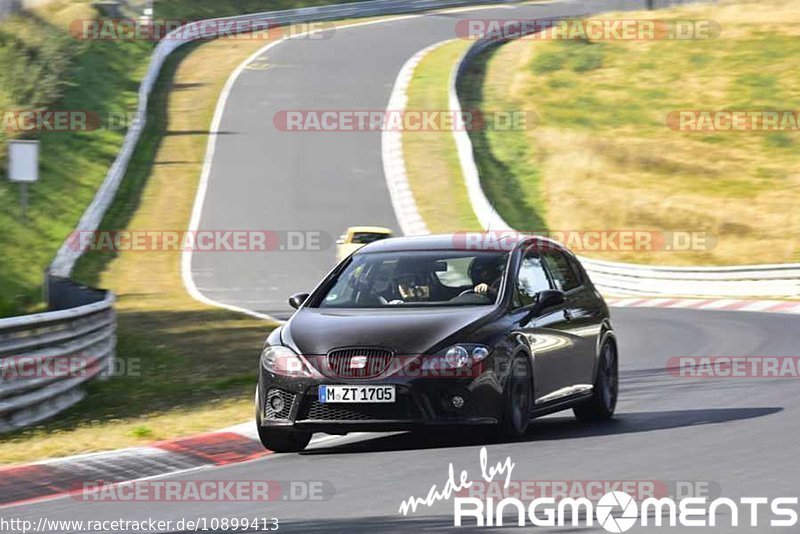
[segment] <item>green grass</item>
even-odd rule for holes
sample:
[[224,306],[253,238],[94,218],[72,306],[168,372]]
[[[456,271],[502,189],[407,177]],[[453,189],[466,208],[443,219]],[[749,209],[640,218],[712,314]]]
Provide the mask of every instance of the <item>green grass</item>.
[[508,224],[519,231],[539,232],[546,231],[545,215],[546,209],[540,191],[540,175],[538,167],[532,162],[534,158],[533,148],[525,137],[524,132],[494,128],[491,111],[530,111],[530,109],[500,101],[495,87],[486,83],[486,63],[497,49],[490,49],[472,63],[467,69],[458,89],[464,109],[482,109],[487,115],[487,128],[469,132],[483,189],[497,210]]
[[[3,111],[30,109],[91,110],[102,115],[111,112],[126,112],[134,108],[139,81],[144,72],[152,45],[147,43],[102,41],[78,41],[67,35],[65,21],[92,15],[86,4],[62,4],[51,6],[45,11],[15,17],[0,24],[0,105]],[[0,316],[10,316],[40,307],[42,275],[57,249],[75,225],[103,179],[120,146],[125,132],[100,129],[86,132],[48,132],[24,137],[40,140],[40,181],[30,187],[30,205],[26,222],[19,221],[19,186],[0,179]],[[0,132],[0,172],[6,172],[6,141],[11,137],[5,132]]]
[[800,110],[800,77],[796,76],[800,42],[793,30],[800,21],[800,6],[786,0],[769,0],[758,3],[735,1],[685,7],[666,11],[605,15],[610,18],[709,19],[718,21],[723,31],[718,39],[684,41],[517,41],[485,54],[472,70],[462,90],[469,108],[534,110],[541,119],[536,131],[471,133],[486,192],[507,221],[519,229],[581,230],[620,229],[707,231],[720,239],[714,249],[683,252],[626,252],[597,254],[600,258],[643,263],[680,264],[736,264],[800,261],[800,132],[678,132],[666,127],[666,116],[674,110]]
[[[402,134],[403,149],[409,181],[419,210],[429,229],[434,233],[473,230],[480,227],[469,203],[452,131],[429,131],[415,132],[407,131]],[[431,51],[416,67],[413,79],[408,88],[407,110],[449,110],[449,80],[453,64],[470,43],[463,41],[454,41]]]
[[[118,448],[207,431],[242,422],[252,416],[252,398],[255,385],[260,344],[274,324],[201,304],[188,297],[180,279],[180,254],[165,252],[114,254],[88,253],[79,263],[73,278],[111,289],[119,296],[116,308],[118,323],[117,357],[132,373],[87,385],[87,398],[55,419],[0,437],[0,464],[25,462],[42,458]],[[186,136],[166,136],[167,131],[202,131],[208,127],[219,92],[233,67],[264,42],[219,42],[187,46],[169,58],[153,91],[147,124],[122,186],[101,225],[102,229],[187,227],[207,138],[205,134]]]

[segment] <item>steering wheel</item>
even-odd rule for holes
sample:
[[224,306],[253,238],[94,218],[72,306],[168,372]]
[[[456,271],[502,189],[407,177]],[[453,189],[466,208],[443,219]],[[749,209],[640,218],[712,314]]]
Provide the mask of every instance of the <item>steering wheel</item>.
[[459,297],[464,296],[470,294],[477,294],[474,289],[468,289],[463,291],[457,296]]

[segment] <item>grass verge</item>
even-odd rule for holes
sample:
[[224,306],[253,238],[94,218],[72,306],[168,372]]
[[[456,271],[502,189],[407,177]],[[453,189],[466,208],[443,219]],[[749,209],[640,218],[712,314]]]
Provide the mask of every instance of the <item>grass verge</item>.
[[464,87],[467,108],[533,110],[540,116],[540,127],[530,131],[472,133],[487,193],[507,220],[521,230],[539,230],[542,226],[559,230],[621,229],[711,232],[718,239],[714,248],[685,251],[607,252],[586,255],[604,259],[656,264],[740,264],[800,261],[800,134],[793,132],[676,132],[666,125],[668,113],[678,110],[800,110],[800,79],[796,75],[796,59],[800,54],[797,26],[800,21],[800,6],[786,0],[767,0],[759,3],[734,1],[653,12],[610,14],[604,18],[645,19],[712,19],[723,28],[719,39],[670,41],[517,41],[483,55]]
[[52,109],[96,112],[101,118],[113,113],[125,113],[135,105],[138,84],[144,73],[152,44],[143,42],[79,41],[68,35],[69,21],[95,17],[96,13],[88,3],[57,1],[40,9],[16,15],[0,23],[0,112],[4,117],[4,126],[0,133],[0,174],[7,171],[6,142],[11,139],[38,139],[40,143],[40,181],[30,187],[30,204],[26,221],[21,221],[19,215],[19,186],[0,179],[0,317],[35,311],[41,307],[41,286],[43,273],[57,249],[79,219],[117,154],[125,133],[122,129],[100,129],[89,131],[20,132],[7,112]]
[[[419,210],[429,229],[434,233],[477,229],[479,225],[470,205],[457,153],[455,141],[451,131],[404,131],[402,135],[403,149],[408,178]],[[408,87],[407,110],[449,110],[448,88],[452,67],[470,43],[457,40],[443,45],[428,53],[416,67],[412,83]]]
[[[58,417],[37,427],[3,437],[0,443],[0,463],[17,463],[41,458],[120,448],[217,429],[246,420],[251,416],[259,346],[273,325],[231,312],[202,305],[187,296],[180,277],[180,253],[170,252],[123,252],[117,255],[90,253],[80,262],[74,278],[113,290],[118,296],[117,310],[119,326],[118,355],[124,375],[90,385],[88,398]],[[102,223],[105,230],[187,228],[205,152],[208,130],[219,93],[233,68],[263,45],[264,41],[215,41],[200,45],[186,47],[170,58],[154,91],[149,113],[149,122],[115,202]]]

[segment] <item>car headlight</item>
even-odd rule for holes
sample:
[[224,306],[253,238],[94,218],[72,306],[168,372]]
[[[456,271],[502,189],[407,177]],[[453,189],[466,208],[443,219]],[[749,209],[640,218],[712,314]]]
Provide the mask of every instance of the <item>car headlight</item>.
[[261,355],[261,364],[264,369],[272,373],[284,376],[293,377],[310,377],[315,376],[311,368],[294,351],[288,347],[279,345],[271,345],[264,348]]
[[471,344],[458,344],[450,347],[438,354],[425,358],[422,367],[424,369],[435,369],[450,368],[455,369],[466,368],[484,360],[490,353],[489,348],[483,345]]
[[466,348],[459,345],[455,345],[447,350],[444,356],[444,359],[448,366],[452,368],[460,368],[465,367],[469,364],[470,356]]

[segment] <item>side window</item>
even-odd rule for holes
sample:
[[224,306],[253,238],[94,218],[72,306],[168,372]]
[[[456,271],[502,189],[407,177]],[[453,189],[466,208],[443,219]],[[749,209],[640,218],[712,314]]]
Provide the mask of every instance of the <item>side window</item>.
[[517,277],[517,283],[515,299],[517,305],[522,306],[526,306],[533,303],[537,293],[543,290],[550,289],[550,285],[545,271],[538,253],[530,251],[525,254],[522,260]]
[[543,259],[556,284],[556,288],[562,291],[566,292],[578,287],[581,285],[581,281],[577,273],[570,264],[567,258],[563,253],[556,251],[543,252]]
[[571,270],[575,275],[577,279],[579,285],[584,285],[586,281],[586,276],[584,271],[582,267],[578,262],[576,258],[572,256],[566,255],[567,262],[571,268]]

